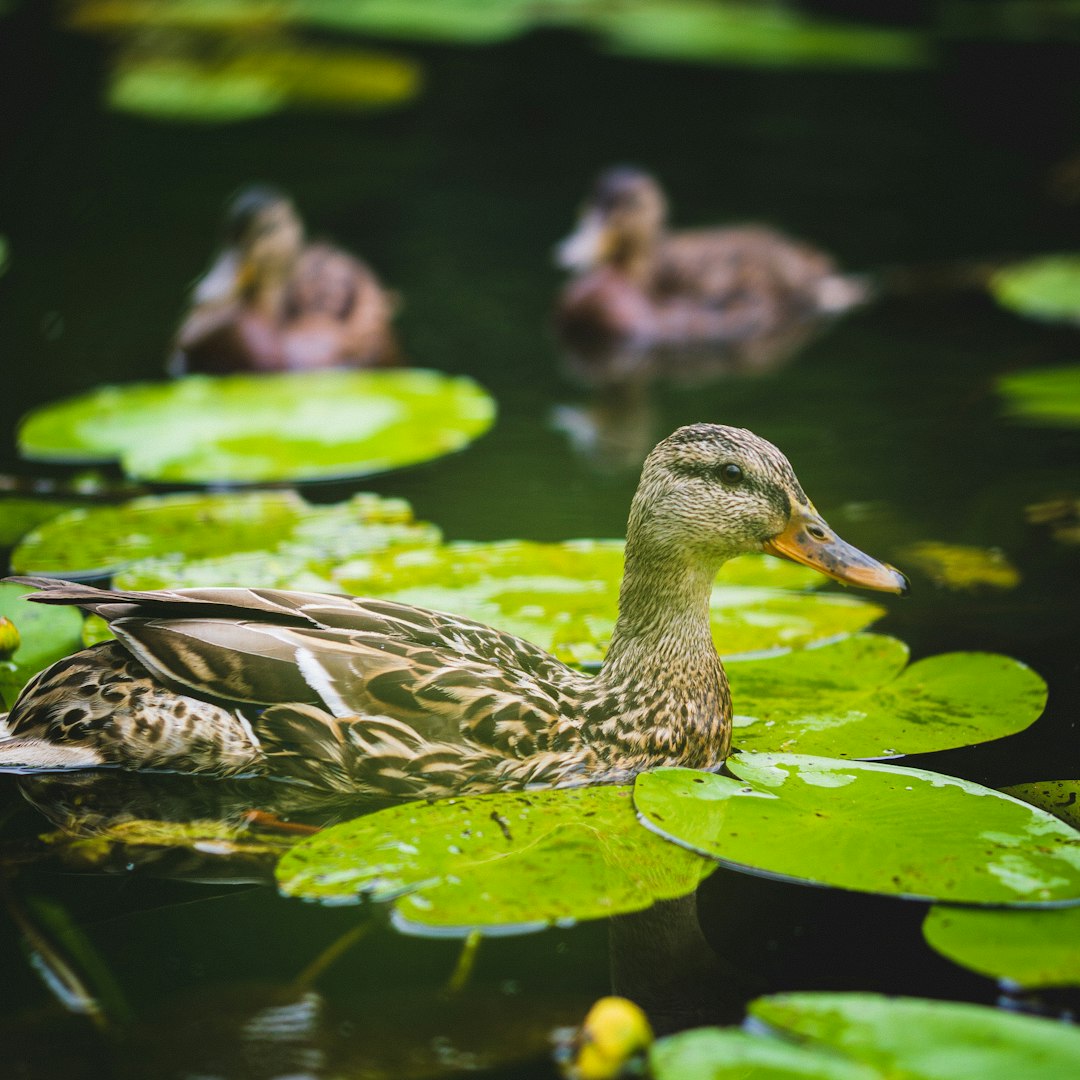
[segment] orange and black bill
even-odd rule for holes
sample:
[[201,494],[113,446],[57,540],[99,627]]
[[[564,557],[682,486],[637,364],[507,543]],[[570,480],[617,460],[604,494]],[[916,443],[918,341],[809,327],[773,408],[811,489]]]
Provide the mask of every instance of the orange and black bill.
[[907,591],[908,583],[904,575],[890,565],[878,561],[838,537],[811,505],[793,508],[791,519],[786,529],[764,543],[763,548],[767,553],[811,567],[842,583],[854,585],[864,588],[901,594]]

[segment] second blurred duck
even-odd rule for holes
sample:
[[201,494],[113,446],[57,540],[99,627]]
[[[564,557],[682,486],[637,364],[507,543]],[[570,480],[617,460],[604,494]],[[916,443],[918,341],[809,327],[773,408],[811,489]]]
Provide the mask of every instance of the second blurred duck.
[[384,289],[370,268],[359,259],[325,242],[307,243],[303,224],[291,200],[278,190],[262,186],[245,189],[231,201],[226,214],[224,247],[212,266],[194,287],[190,309],[181,322],[168,364],[170,374],[290,371],[340,366],[357,367],[387,366],[401,363],[398,345],[390,324],[398,304],[396,296]]
[[566,344],[586,350],[621,345],[680,345],[707,342],[730,343],[763,337],[790,322],[840,313],[869,299],[868,284],[858,277],[841,274],[830,255],[764,226],[754,225],[672,232],[666,228],[667,202],[658,182],[641,170],[622,165],[601,174],[583,210],[576,231],[557,247],[557,261],[575,275],[561,294],[556,313],[557,326]]

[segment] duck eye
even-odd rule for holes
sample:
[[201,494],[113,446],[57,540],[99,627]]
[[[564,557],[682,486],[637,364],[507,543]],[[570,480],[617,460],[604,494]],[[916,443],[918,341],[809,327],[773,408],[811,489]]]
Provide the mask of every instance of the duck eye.
[[719,471],[720,478],[724,484],[731,486],[738,485],[743,479],[743,471],[737,464],[731,463],[722,465]]

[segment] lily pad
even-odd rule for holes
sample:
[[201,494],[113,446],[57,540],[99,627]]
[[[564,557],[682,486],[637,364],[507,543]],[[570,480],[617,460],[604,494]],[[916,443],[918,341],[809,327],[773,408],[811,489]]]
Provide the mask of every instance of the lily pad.
[[871,1067],[882,1076],[910,1080],[958,1080],[965,1077],[981,1080],[1017,1080],[1028,1077],[1040,1080],[1074,1080],[1080,1060],[1080,1029],[1068,1024],[979,1005],[861,993],[792,993],[760,998],[749,1005],[750,1018],[785,1039],[811,1049],[830,1050]]
[[0,496],[0,547],[14,547],[25,535],[44,522],[50,520],[67,511],[78,509],[81,504],[73,502],[49,500],[22,496]]
[[1080,985],[1080,907],[1046,911],[994,911],[933,906],[923,924],[923,936],[931,947],[954,962],[984,975],[1028,989]]
[[[252,563],[293,556],[302,565],[330,565],[344,557],[398,546],[409,547],[437,544],[441,538],[436,526],[415,522],[407,502],[362,493],[339,505],[313,506],[291,491],[186,494],[135,499],[120,506],[78,509],[51,520],[24,538],[11,556],[15,573],[52,573],[75,576],[112,574],[138,560],[151,561],[144,571],[157,576],[162,586],[176,584],[176,571],[192,560],[228,553],[243,553]],[[250,585],[254,582],[243,579],[230,583]]]
[[996,272],[990,280],[991,292],[1000,304],[1020,314],[1046,320],[1080,322],[1080,253],[1045,256],[1014,264]]
[[129,476],[160,482],[214,484],[321,480],[364,476],[434,458],[459,449],[490,427],[496,409],[492,400],[473,380],[416,369],[384,371],[328,371],[268,375],[192,376],[166,383],[142,383],[105,387],[33,410],[21,423],[17,439],[21,453],[31,459],[49,461],[103,461],[119,459]]
[[367,51],[306,47],[281,37],[267,42],[260,37],[247,41],[242,38],[225,39],[224,45],[209,52],[164,51],[147,53],[141,45],[119,60],[111,77],[107,100],[112,108],[160,119],[211,122],[228,122],[268,115],[290,106],[365,109],[395,105],[409,100],[417,94],[421,83],[419,66],[405,59]]
[[1080,426],[1080,364],[1028,370],[1002,376],[997,379],[997,389],[1004,396],[1007,413],[1015,419],[1033,424],[1070,427]]
[[1080,780],[1057,780],[1015,785],[1001,789],[1004,793],[1047,811],[1074,827],[1080,830]]
[[936,585],[955,591],[970,591],[986,588],[1006,590],[1015,588],[1020,582],[1020,574],[1000,549],[924,541],[906,547],[902,552],[903,562],[917,567],[929,576]]
[[648,1055],[648,1074],[655,1080],[884,1080],[883,1074],[870,1066],[843,1056],[830,1048],[808,1046],[761,1034],[730,1028],[700,1028],[660,1039],[651,1048]]
[[0,614],[10,619],[18,631],[20,644],[10,659],[0,663],[0,695],[9,708],[23,686],[37,673],[52,663],[81,648],[82,617],[77,609],[64,607],[54,607],[26,602],[21,599],[31,589],[11,583],[0,583]]
[[683,769],[661,769],[637,776],[633,798],[642,821],[661,835],[730,866],[788,879],[866,892],[958,903],[1031,906],[1080,902],[1080,833],[1043,811],[965,780],[899,766],[785,754],[737,754],[727,760],[732,777]]
[[639,826],[634,814],[630,787],[602,787],[497,794],[400,805],[330,828],[295,846],[278,864],[278,882],[285,894],[332,903],[356,901],[362,896],[394,903],[393,921],[402,930],[426,934],[464,934],[475,928],[488,933],[524,932],[567,921],[604,917],[644,909],[658,901],[690,893],[712,869],[711,861],[667,843]]
[[[495,543],[454,543],[443,547],[380,555],[339,566],[333,574],[339,590],[359,595],[379,595],[405,603],[457,613],[522,636],[572,663],[602,660],[615,622],[623,562],[622,541],[580,540],[556,544],[511,541]],[[802,646],[813,641],[860,631],[885,613],[882,608],[859,598],[835,594],[796,593],[789,589],[822,583],[821,574],[764,556],[735,559],[723,568],[712,593],[711,607],[714,637],[723,655]]]
[[882,758],[935,751],[979,743],[1023,731],[1042,714],[1048,691],[1043,679],[1023,663],[1003,655],[984,653],[951,653],[925,658],[907,667],[908,649],[903,642],[885,635],[862,634],[766,660],[733,660],[726,665],[736,710],[734,740],[738,749],[809,753],[844,758]]

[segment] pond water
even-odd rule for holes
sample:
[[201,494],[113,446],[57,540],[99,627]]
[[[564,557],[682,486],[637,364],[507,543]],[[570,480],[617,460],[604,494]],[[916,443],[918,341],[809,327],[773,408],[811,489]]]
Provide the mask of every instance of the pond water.
[[[399,332],[416,365],[476,377],[497,399],[500,417],[487,436],[456,456],[368,481],[362,488],[405,498],[451,539],[621,537],[637,477],[632,451],[599,459],[574,446],[552,417],[597,402],[563,370],[549,315],[561,278],[551,258],[594,174],[609,163],[635,161],[663,178],[680,225],[761,219],[824,245],[852,270],[909,267],[912,286],[834,324],[778,370],[681,386],[658,381],[610,412],[625,443],[648,445],[683,423],[705,420],[749,427],[782,447],[818,508],[853,544],[902,566],[904,547],[922,539],[1002,548],[1022,576],[1016,589],[950,592],[913,568],[911,597],[889,601],[878,630],[907,640],[915,657],[953,650],[997,650],[1027,662],[1049,681],[1048,711],[1029,731],[999,742],[905,761],[993,786],[1079,776],[1078,554],[1025,520],[1024,506],[1077,491],[1080,437],[1075,430],[1021,426],[1003,418],[997,374],[1077,359],[1078,333],[1003,312],[981,290],[936,287],[916,268],[1078,246],[1080,203],[1054,200],[1048,170],[1074,150],[1080,86],[1077,49],[1059,45],[946,43],[928,67],[903,71],[755,69],[616,57],[574,33],[549,30],[488,46],[394,42],[391,49],[420,63],[424,89],[413,102],[374,113],[294,112],[224,126],[158,122],[104,109],[101,92],[110,50],[102,39],[58,31],[46,6],[26,4],[5,19],[8,143],[0,184],[0,231],[9,240],[10,264],[0,282],[0,333],[9,386],[0,397],[0,427],[9,434],[28,407],[105,382],[158,377],[187,286],[207,265],[223,198],[244,183],[267,179],[291,192],[313,228],[364,254],[405,300]],[[483,941],[466,989],[444,995],[462,943],[405,936],[378,922],[318,980],[318,994],[293,981],[326,948],[358,923],[357,909],[308,906],[252,882],[173,880],[148,870],[105,874],[21,872],[18,893],[55,901],[84,932],[139,1015],[121,1049],[62,1011],[21,953],[15,922],[0,921],[0,1028],[25,1076],[164,1075],[420,1075],[431,1061],[452,1071],[523,1053],[501,1076],[549,1075],[544,1035],[612,988],[644,1004],[660,1029],[740,1020],[749,997],[779,989],[857,989],[993,1003],[1000,988],[932,953],[920,936],[923,905],[800,887],[720,870],[698,889],[696,921],[680,901],[635,916]],[[11,777],[0,776],[0,821],[12,841],[44,828]],[[310,493],[329,502],[355,488],[328,484]],[[2,446],[6,469],[20,472],[10,433]]]

